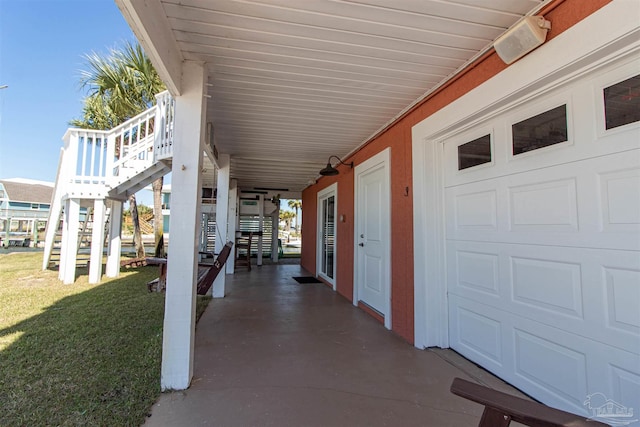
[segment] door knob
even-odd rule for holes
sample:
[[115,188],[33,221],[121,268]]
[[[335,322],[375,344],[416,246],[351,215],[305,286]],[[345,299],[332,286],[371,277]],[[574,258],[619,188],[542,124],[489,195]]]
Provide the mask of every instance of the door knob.
[[364,246],[364,243],[359,243],[359,246],[362,247]]

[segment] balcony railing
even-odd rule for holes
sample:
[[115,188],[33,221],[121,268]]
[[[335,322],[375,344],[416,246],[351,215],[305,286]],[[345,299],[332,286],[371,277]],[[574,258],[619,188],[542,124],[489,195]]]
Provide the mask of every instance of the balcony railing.
[[158,161],[172,157],[173,153],[173,137],[175,102],[167,91],[157,95],[157,105],[114,128],[106,131],[69,128],[64,137],[65,149],[64,164],[61,171],[67,175],[66,182],[82,186],[99,184],[108,187],[114,187],[146,169]]

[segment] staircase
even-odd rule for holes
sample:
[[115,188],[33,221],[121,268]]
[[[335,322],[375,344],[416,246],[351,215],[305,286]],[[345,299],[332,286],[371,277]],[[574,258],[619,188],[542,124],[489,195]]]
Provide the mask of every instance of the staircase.
[[[139,222],[140,230],[142,234],[154,234],[155,231],[151,222],[154,218],[154,213],[150,212],[146,214],[139,214],[138,218]],[[127,216],[124,221],[125,228],[133,229],[133,220],[131,216]]]
[[[84,213],[81,210],[81,216],[79,225],[77,251],[76,262],[76,267],[89,265],[89,250],[92,242],[91,238],[94,225],[93,212],[93,208],[87,208]],[[56,229],[54,241],[49,259],[48,267],[54,266],[60,263],[61,257],[61,250],[63,223],[60,219]],[[110,211],[107,208],[104,227],[104,235],[106,236],[108,232]],[[103,247],[106,242],[106,238],[102,243]]]
[[[167,91],[157,95],[157,105],[111,130],[68,129],[63,138],[64,144],[60,156],[45,238],[45,247],[42,266],[45,270],[53,260],[54,245],[59,242],[60,279],[71,284],[75,279],[75,270],[78,252],[86,233],[90,235],[91,259],[89,276],[92,283],[99,282],[102,269],[102,257],[106,235],[111,244],[119,245],[120,221],[111,221],[119,227],[107,227],[107,204],[121,212],[122,204],[130,196],[171,171],[171,162],[173,151],[173,124],[175,104]],[[61,220],[63,223],[62,234],[55,237]],[[90,219],[93,223],[90,234],[87,230]],[[80,213],[83,208],[86,212],[84,221]],[[114,249],[109,255],[116,254]]]

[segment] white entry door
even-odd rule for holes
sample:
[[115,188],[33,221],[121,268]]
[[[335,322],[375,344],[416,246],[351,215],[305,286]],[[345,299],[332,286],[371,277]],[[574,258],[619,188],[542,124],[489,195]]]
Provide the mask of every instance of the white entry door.
[[355,277],[354,296],[354,303],[362,302],[385,317],[385,324],[386,328],[391,328],[390,293],[390,239],[389,148],[356,167],[355,174],[356,193],[355,256],[356,263],[354,271]]

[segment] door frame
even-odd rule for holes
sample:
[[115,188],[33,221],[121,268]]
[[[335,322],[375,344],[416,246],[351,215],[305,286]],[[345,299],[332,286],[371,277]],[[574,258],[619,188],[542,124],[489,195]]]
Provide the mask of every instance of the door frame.
[[[338,196],[338,186],[337,182],[330,185],[317,193],[317,227],[316,250],[316,275],[331,284],[334,291],[337,289],[336,279],[337,269],[337,257],[338,247],[337,243],[338,237],[337,228],[338,222],[337,218]],[[333,278],[330,278],[321,272],[322,258],[322,250],[323,244],[322,239],[323,221],[321,201],[332,196],[334,197],[334,253],[333,274]]]
[[[519,60],[482,84],[412,127],[412,167],[414,190],[414,343],[417,348],[449,346],[443,188],[443,142],[454,135],[470,129],[508,110],[561,87],[589,73],[594,72],[615,61],[623,62],[640,50],[639,31],[636,23],[631,20],[628,5],[624,2],[612,2],[576,24],[544,46]],[[536,65],[551,64],[545,68]]]
[[391,287],[391,196],[390,147],[387,148],[356,166],[354,172],[354,245],[353,249],[354,253],[353,288],[353,305],[358,307],[359,297],[359,262],[358,255],[359,205],[360,198],[359,189],[362,176],[373,169],[382,166],[385,172],[383,178],[386,191],[385,192],[387,210],[386,214],[387,218],[385,229],[383,231],[383,256],[386,261],[385,274],[383,278],[383,283],[385,295],[384,311],[382,314],[384,317],[384,325],[387,329],[391,329],[392,325],[391,296],[392,298]]

